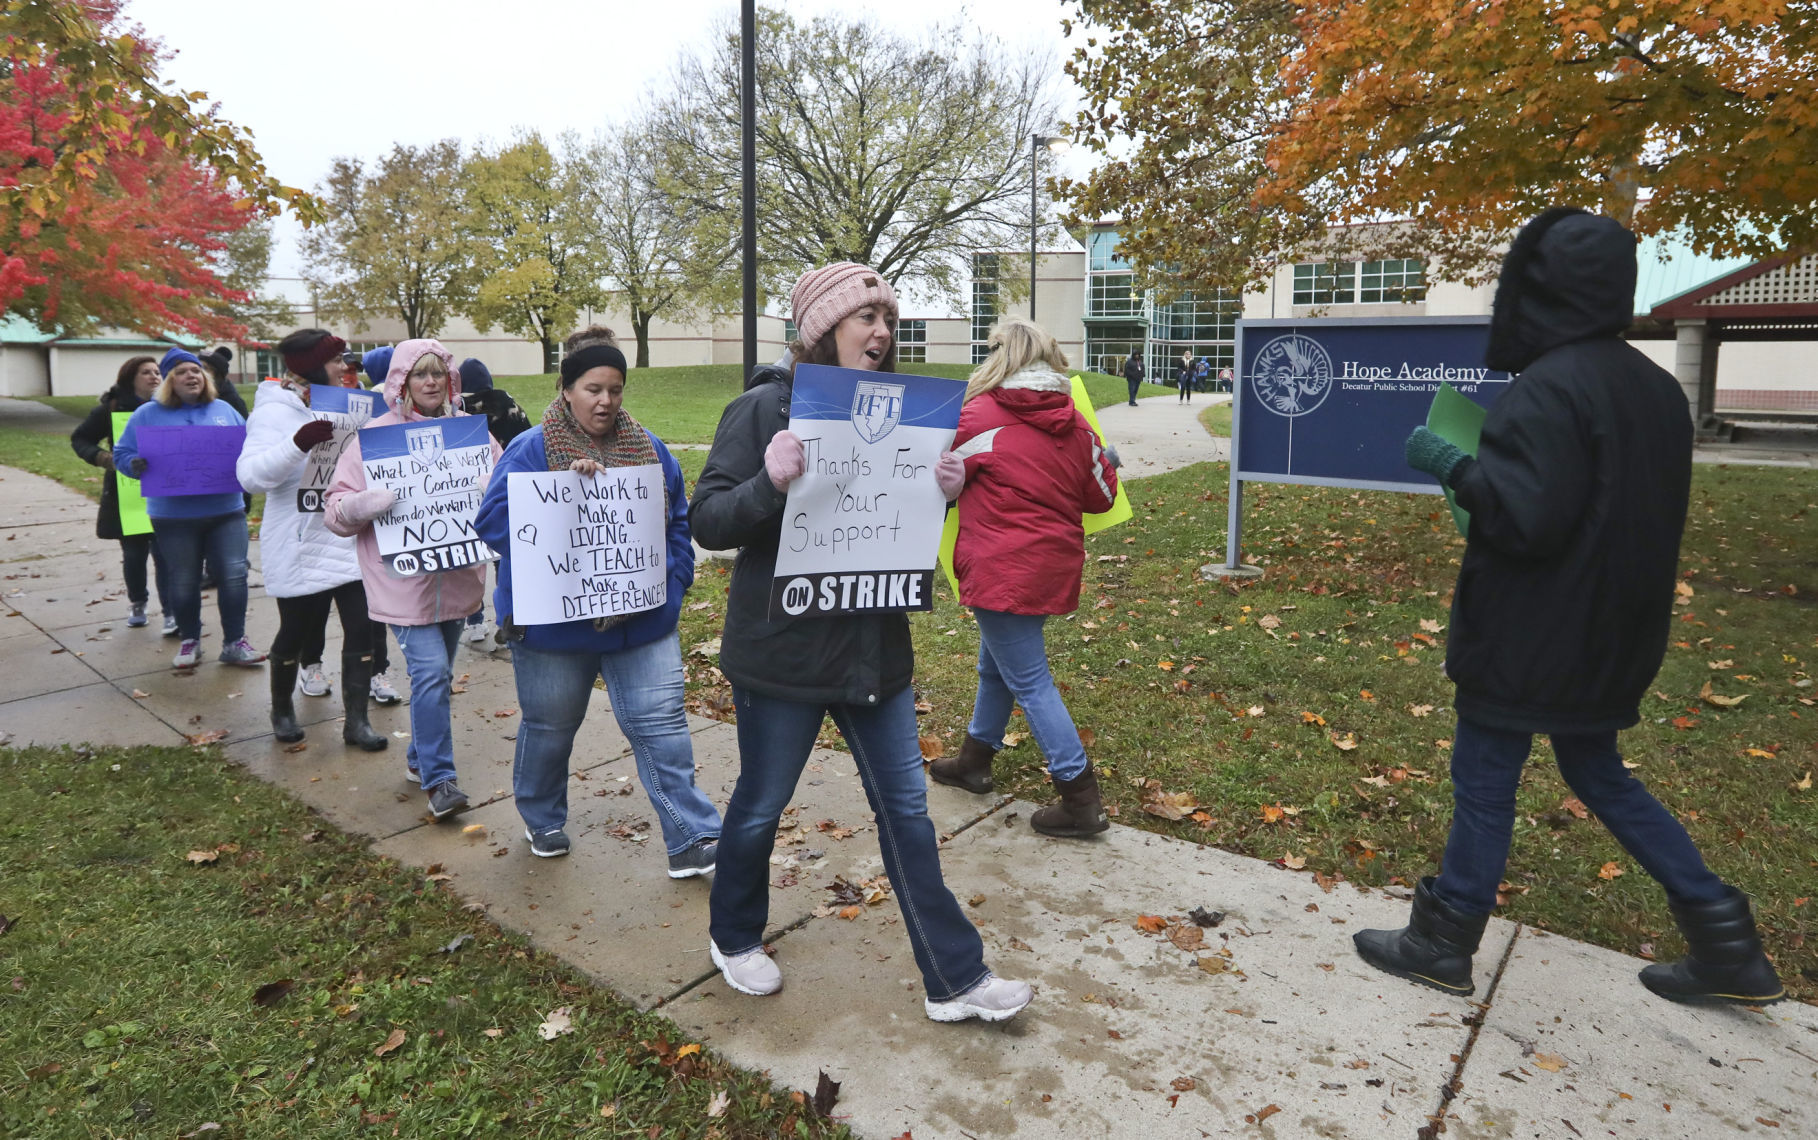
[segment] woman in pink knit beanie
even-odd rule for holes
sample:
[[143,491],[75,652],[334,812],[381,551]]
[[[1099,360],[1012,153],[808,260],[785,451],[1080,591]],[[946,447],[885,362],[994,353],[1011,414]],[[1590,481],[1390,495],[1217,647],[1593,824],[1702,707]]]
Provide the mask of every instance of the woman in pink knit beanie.
[[[801,339],[791,347],[793,365],[760,369],[723,414],[688,513],[693,534],[708,549],[741,548],[730,586],[719,666],[733,685],[741,763],[739,778],[725,812],[710,905],[710,953],[730,988],[750,995],[769,995],[782,988],[782,971],[765,951],[770,863],[778,825],[828,715],[847,742],[877,821],[876,829],[889,880],[925,987],[925,1014],[936,1021],[1006,1020],[1032,999],[1028,984],[995,977],[984,962],[982,938],[941,877],[936,831],[929,817],[912,688],[913,654],[907,617],[903,612],[870,612],[823,617],[772,615],[768,605],[789,485],[805,472],[804,442],[788,428],[795,365],[822,364],[873,372],[894,371],[897,304],[891,285],[874,269],[846,261],[805,273],[792,294],[792,311]],[[949,452],[934,473],[949,501],[957,496],[964,482],[964,464]]]

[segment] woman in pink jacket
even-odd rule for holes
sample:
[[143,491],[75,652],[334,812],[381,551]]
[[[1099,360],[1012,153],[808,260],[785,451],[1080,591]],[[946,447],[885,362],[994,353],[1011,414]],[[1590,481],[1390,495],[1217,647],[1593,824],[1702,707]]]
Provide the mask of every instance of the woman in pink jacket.
[[[428,794],[431,813],[438,820],[467,807],[467,798],[456,783],[450,705],[453,660],[465,619],[482,605],[486,563],[406,577],[394,576],[382,561],[372,523],[391,508],[396,498],[388,487],[368,487],[358,436],[344,449],[326,498],[325,523],[336,534],[357,537],[357,553],[371,616],[390,625],[402,651],[411,685],[411,739],[406,759],[410,775]],[[395,348],[384,383],[384,395],[392,410],[367,424],[368,429],[462,414],[459,402],[459,376],[450,353],[435,339],[406,340]],[[490,447],[495,464],[501,451],[494,439]]]
[[1021,705],[1061,799],[1031,814],[1032,828],[1050,836],[1085,837],[1108,828],[1097,781],[1071,717],[1053,682],[1042,632],[1047,617],[1077,609],[1084,556],[1083,515],[1110,510],[1118,488],[1114,462],[1072,401],[1066,360],[1052,336],[1031,321],[1006,317],[991,331],[988,357],[970,379],[953,449],[965,462],[966,484],[957,502],[960,520],[954,563],[962,603],[973,608],[980,634],[979,683],[968,735],[957,756],[935,761],[929,773],[935,781],[981,793],[993,791],[992,765],[1015,703]]

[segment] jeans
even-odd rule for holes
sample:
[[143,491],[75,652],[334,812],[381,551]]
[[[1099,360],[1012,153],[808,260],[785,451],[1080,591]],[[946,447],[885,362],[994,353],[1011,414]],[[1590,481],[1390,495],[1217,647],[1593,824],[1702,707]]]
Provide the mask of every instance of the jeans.
[[824,717],[830,714],[851,750],[875,819],[885,866],[929,1000],[951,1000],[986,977],[981,937],[942,879],[935,829],[928,815],[912,688],[906,686],[876,707],[781,700],[733,687],[742,768],[725,815],[710,903],[710,934],[723,953],[738,954],[761,946],[768,917],[769,864],[781,815],[791,799]]
[[[1531,749],[1531,734],[1494,729],[1459,719],[1451,759],[1455,809],[1441,869],[1433,890],[1447,904],[1471,914],[1492,912],[1510,848],[1520,774]],[[1725,898],[1725,886],[1707,867],[1683,826],[1623,765],[1614,730],[1586,735],[1553,735],[1551,739],[1561,773],[1576,796],[1592,811],[1624,848],[1678,902],[1706,902]]]
[[127,535],[119,539],[122,552],[124,580],[130,604],[141,606],[146,605],[149,599],[146,565],[148,556],[152,562],[160,612],[173,613],[166,567],[154,534]]
[[512,643],[512,658],[521,714],[513,765],[513,791],[519,813],[532,834],[563,827],[567,820],[567,786],[573,742],[585,716],[596,676],[605,679],[614,717],[633,748],[640,780],[660,821],[667,854],[676,855],[701,842],[718,838],[721,831],[719,813],[695,783],[692,744],[684,710],[683,667],[678,635],[672,631],[668,636],[640,646],[603,654],[552,652],[531,649],[521,641]]
[[153,519],[158,549],[164,558],[169,589],[181,640],[195,640],[201,636],[201,581],[204,558],[213,572],[224,645],[230,645],[244,638],[248,591],[247,582],[249,533],[245,513],[237,512],[205,518]]
[[1133,406],[1136,405],[1138,391],[1141,384],[1141,379],[1127,379],[1128,395],[1128,403]]
[[405,664],[411,687],[410,715],[411,739],[407,752],[407,764],[418,772],[421,786],[425,791],[456,778],[453,754],[451,713],[452,665],[465,619],[456,618],[438,623],[416,626],[392,625]]
[[331,607],[337,611],[343,634],[342,659],[371,657],[372,624],[368,616],[363,582],[356,580],[331,589],[305,595],[275,599],[280,616],[280,626],[269,649],[271,659],[312,665],[321,663],[324,649],[326,625]]
[[1001,748],[1014,703],[1022,706],[1031,731],[1054,780],[1072,780],[1083,774],[1089,764],[1078,731],[1053,681],[1045,649],[1043,632],[1046,616],[1014,614],[978,608],[974,610],[980,635],[979,678],[973,712],[967,733],[995,749]]

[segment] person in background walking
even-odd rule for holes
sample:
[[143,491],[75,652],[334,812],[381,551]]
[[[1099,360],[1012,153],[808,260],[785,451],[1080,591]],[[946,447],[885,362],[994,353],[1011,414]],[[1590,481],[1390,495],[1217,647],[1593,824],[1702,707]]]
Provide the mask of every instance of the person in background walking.
[[97,538],[119,541],[122,550],[123,572],[130,607],[127,623],[129,628],[141,628],[148,624],[147,609],[149,595],[146,571],[147,557],[151,558],[165,637],[177,634],[177,619],[169,597],[166,570],[153,533],[126,535],[122,523],[112,443],[115,413],[129,413],[152,398],[162,378],[156,360],[148,355],[131,358],[120,367],[114,384],[69,436],[75,454],[104,472],[96,529]]
[[[459,366],[463,410],[470,414],[484,415],[487,419],[489,432],[502,448],[531,426],[526,417],[509,393],[495,387],[490,370],[478,358],[466,358]],[[483,603],[481,608],[468,618],[464,635],[467,642],[490,649],[489,635]]]
[[[720,815],[695,783],[692,741],[684,710],[683,664],[677,629],[683,598],[695,578],[682,469],[661,441],[623,409],[627,364],[619,347],[589,330],[567,338],[558,391],[538,425],[519,435],[505,451],[481,505],[475,528],[480,538],[501,553],[494,607],[510,648],[522,717],[514,754],[513,792],[533,855],[552,858],[568,854],[567,794],[572,748],[598,677],[605,680],[613,714],[633,750],[641,782],[660,821],[671,879],[696,877],[715,870]],[[584,475],[645,464],[662,466],[666,523],[666,594],[661,607],[623,615],[534,626],[513,622],[509,475],[514,472],[574,471]]]
[[1208,359],[1200,356],[1196,361],[1190,387],[1192,391],[1205,392],[1209,390],[1211,371],[1211,367]]
[[1133,352],[1126,358],[1123,368],[1123,374],[1128,386],[1129,406],[1137,406],[1137,393],[1144,380],[1144,369],[1141,352]]
[[[789,367],[758,369],[723,413],[689,512],[695,535],[706,549],[740,548],[731,581],[719,664],[734,688],[741,767],[724,822],[710,907],[710,955],[732,989],[763,996],[782,988],[781,972],[765,951],[770,861],[778,825],[828,714],[848,744],[874,814],[884,863],[925,988],[925,1013],[936,1021],[1007,1020],[1033,997],[1029,985],[995,977],[984,964],[982,938],[942,879],[936,833],[928,816],[912,689],[913,653],[906,614],[897,612],[772,620],[769,599],[788,486],[806,470],[805,445],[787,426],[794,368],[807,363],[893,373],[897,299],[888,281],[870,267],[844,261],[804,273],[791,294],[792,315],[799,332]],[[948,452],[933,473],[949,499],[958,493],[964,469]]]
[[306,736],[296,717],[293,696],[301,672],[311,670],[320,696],[329,692],[320,667],[330,606],[338,613],[343,635],[341,662],[344,742],[368,751],[384,750],[388,742],[368,722],[371,622],[354,541],[328,530],[318,498],[305,505],[298,494],[313,451],[332,446],[333,427],[328,420],[315,418],[310,411],[311,384],[336,385],[344,371],[343,341],[322,329],[302,329],[277,343],[288,375],[261,382],[236,470],[242,488],[266,496],[261,531],[261,564],[267,593],[277,604],[281,625],[270,646],[270,717],[276,739],[292,743]]
[[1082,838],[1108,829],[1098,783],[1076,728],[1052,679],[1042,631],[1048,617],[1077,610],[1085,555],[1082,515],[1111,510],[1118,490],[1115,462],[1073,403],[1065,358],[1055,340],[1039,326],[1022,318],[1004,318],[990,332],[988,357],[970,378],[953,451],[965,461],[965,488],[957,501],[961,519],[953,561],[962,604],[973,608],[979,631],[978,685],[968,734],[957,756],[935,760],[929,775],[938,782],[981,794],[994,791],[992,765],[1015,705],[1021,705],[1061,801],[1033,812],[1030,825],[1043,835]]
[[[357,434],[342,451],[328,495],[324,521],[332,532],[355,539],[370,614],[392,625],[411,681],[410,738],[406,770],[427,794],[431,813],[438,821],[467,807],[468,799],[456,782],[451,716],[452,666],[466,616],[478,608],[485,585],[485,563],[407,577],[393,577],[383,563],[371,523],[394,505],[395,493],[387,487],[368,487]],[[466,414],[459,410],[459,376],[450,353],[435,339],[414,339],[400,343],[390,361],[384,392],[390,411],[367,424],[374,428]],[[501,450],[494,440],[492,450],[495,465]]]
[[1682,824],[1624,767],[1616,733],[1638,722],[1640,701],[1664,659],[1689,492],[1692,431],[1684,396],[1674,379],[1620,337],[1632,320],[1637,271],[1636,238],[1618,222],[1575,209],[1554,207],[1521,229],[1504,261],[1493,305],[1486,364],[1519,375],[1488,413],[1475,459],[1422,426],[1406,441],[1407,462],[1452,488],[1471,522],[1452,607],[1445,668],[1456,687],[1457,726],[1451,761],[1455,811],[1439,874],[1419,880],[1406,929],[1361,931],[1353,937],[1360,957],[1382,970],[1450,993],[1472,994],[1471,960],[1496,900],[1511,844],[1519,780],[1535,733],[1548,733],[1563,778],[1634,859],[1662,886],[1689,950],[1683,961],[1648,965],[1638,975],[1648,989],[1664,998],[1764,1004],[1785,995],[1762,946],[1746,895],[1710,872]]
[[[374,620],[372,624],[371,644],[373,651],[372,675],[369,689],[372,702],[382,705],[396,705],[404,699],[390,679],[388,647],[391,635],[386,622]],[[366,387],[383,392],[391,358],[394,352],[393,346],[382,346],[368,351],[361,356],[362,371],[367,378]]]
[[1175,375],[1175,381],[1177,389],[1177,402],[1190,402],[1191,386],[1194,370],[1194,361],[1190,354],[1184,350],[1177,365]]
[[226,346],[218,346],[208,353],[202,354],[199,359],[211,372],[219,398],[231,406],[244,418],[249,414],[247,406],[229,375],[233,359],[233,350]]
[[[205,559],[215,570],[218,609],[225,643],[218,658],[222,663],[247,666],[259,665],[266,657],[245,638],[249,534],[243,494],[235,491],[201,494],[145,497],[159,551],[165,560],[170,599],[177,616],[180,648],[172,664],[179,669],[194,668],[200,661],[202,571]],[[160,361],[162,379],[151,400],[136,408],[112,450],[117,470],[140,480],[151,462],[138,452],[138,430],[149,426],[242,426],[245,420],[223,400],[215,398],[213,378],[194,354],[175,347]]]

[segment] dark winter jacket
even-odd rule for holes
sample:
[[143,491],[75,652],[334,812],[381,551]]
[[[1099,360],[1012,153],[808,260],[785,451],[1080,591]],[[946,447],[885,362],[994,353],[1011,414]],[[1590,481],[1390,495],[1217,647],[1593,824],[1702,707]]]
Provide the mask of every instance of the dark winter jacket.
[[1668,636],[1679,546],[1688,502],[1692,438],[1688,404],[1674,378],[1616,335],[1631,321],[1636,272],[1636,239],[1613,219],[1551,210],[1524,229],[1504,263],[1493,310],[1489,365],[1520,373],[1485,420],[1478,456],[1453,473],[1452,486],[1472,520],[1453,602],[1446,664],[1461,719],[1517,732],[1590,733],[1629,727],[1639,720],[1639,700],[1659,669]]
[[733,572],[720,655],[720,668],[735,685],[778,699],[876,706],[909,684],[913,670],[913,653],[906,614],[892,613],[770,619],[769,602],[786,496],[769,479],[762,456],[774,434],[788,427],[792,378],[782,368],[766,367],[753,372],[744,392],[724,410],[703,472],[697,482],[689,513],[694,538],[706,549],[740,548]]
[[[74,452],[87,463],[99,467],[103,452],[111,452],[113,432],[112,416],[115,412],[130,413],[142,403],[136,397],[129,382],[125,388],[116,385],[102,395],[97,404],[71,433],[70,440]],[[111,467],[105,470],[96,529],[96,537],[107,540],[117,540],[123,537],[119,508],[117,476]]]
[[1144,378],[1144,366],[1139,356],[1132,354],[1126,360],[1123,370],[1123,376],[1128,382],[1140,384]]
[[488,387],[477,393],[466,392],[466,373],[462,372],[463,391],[462,402],[463,410],[471,414],[484,415],[487,419],[489,432],[503,447],[533,426],[525,413],[508,391],[494,387]]

